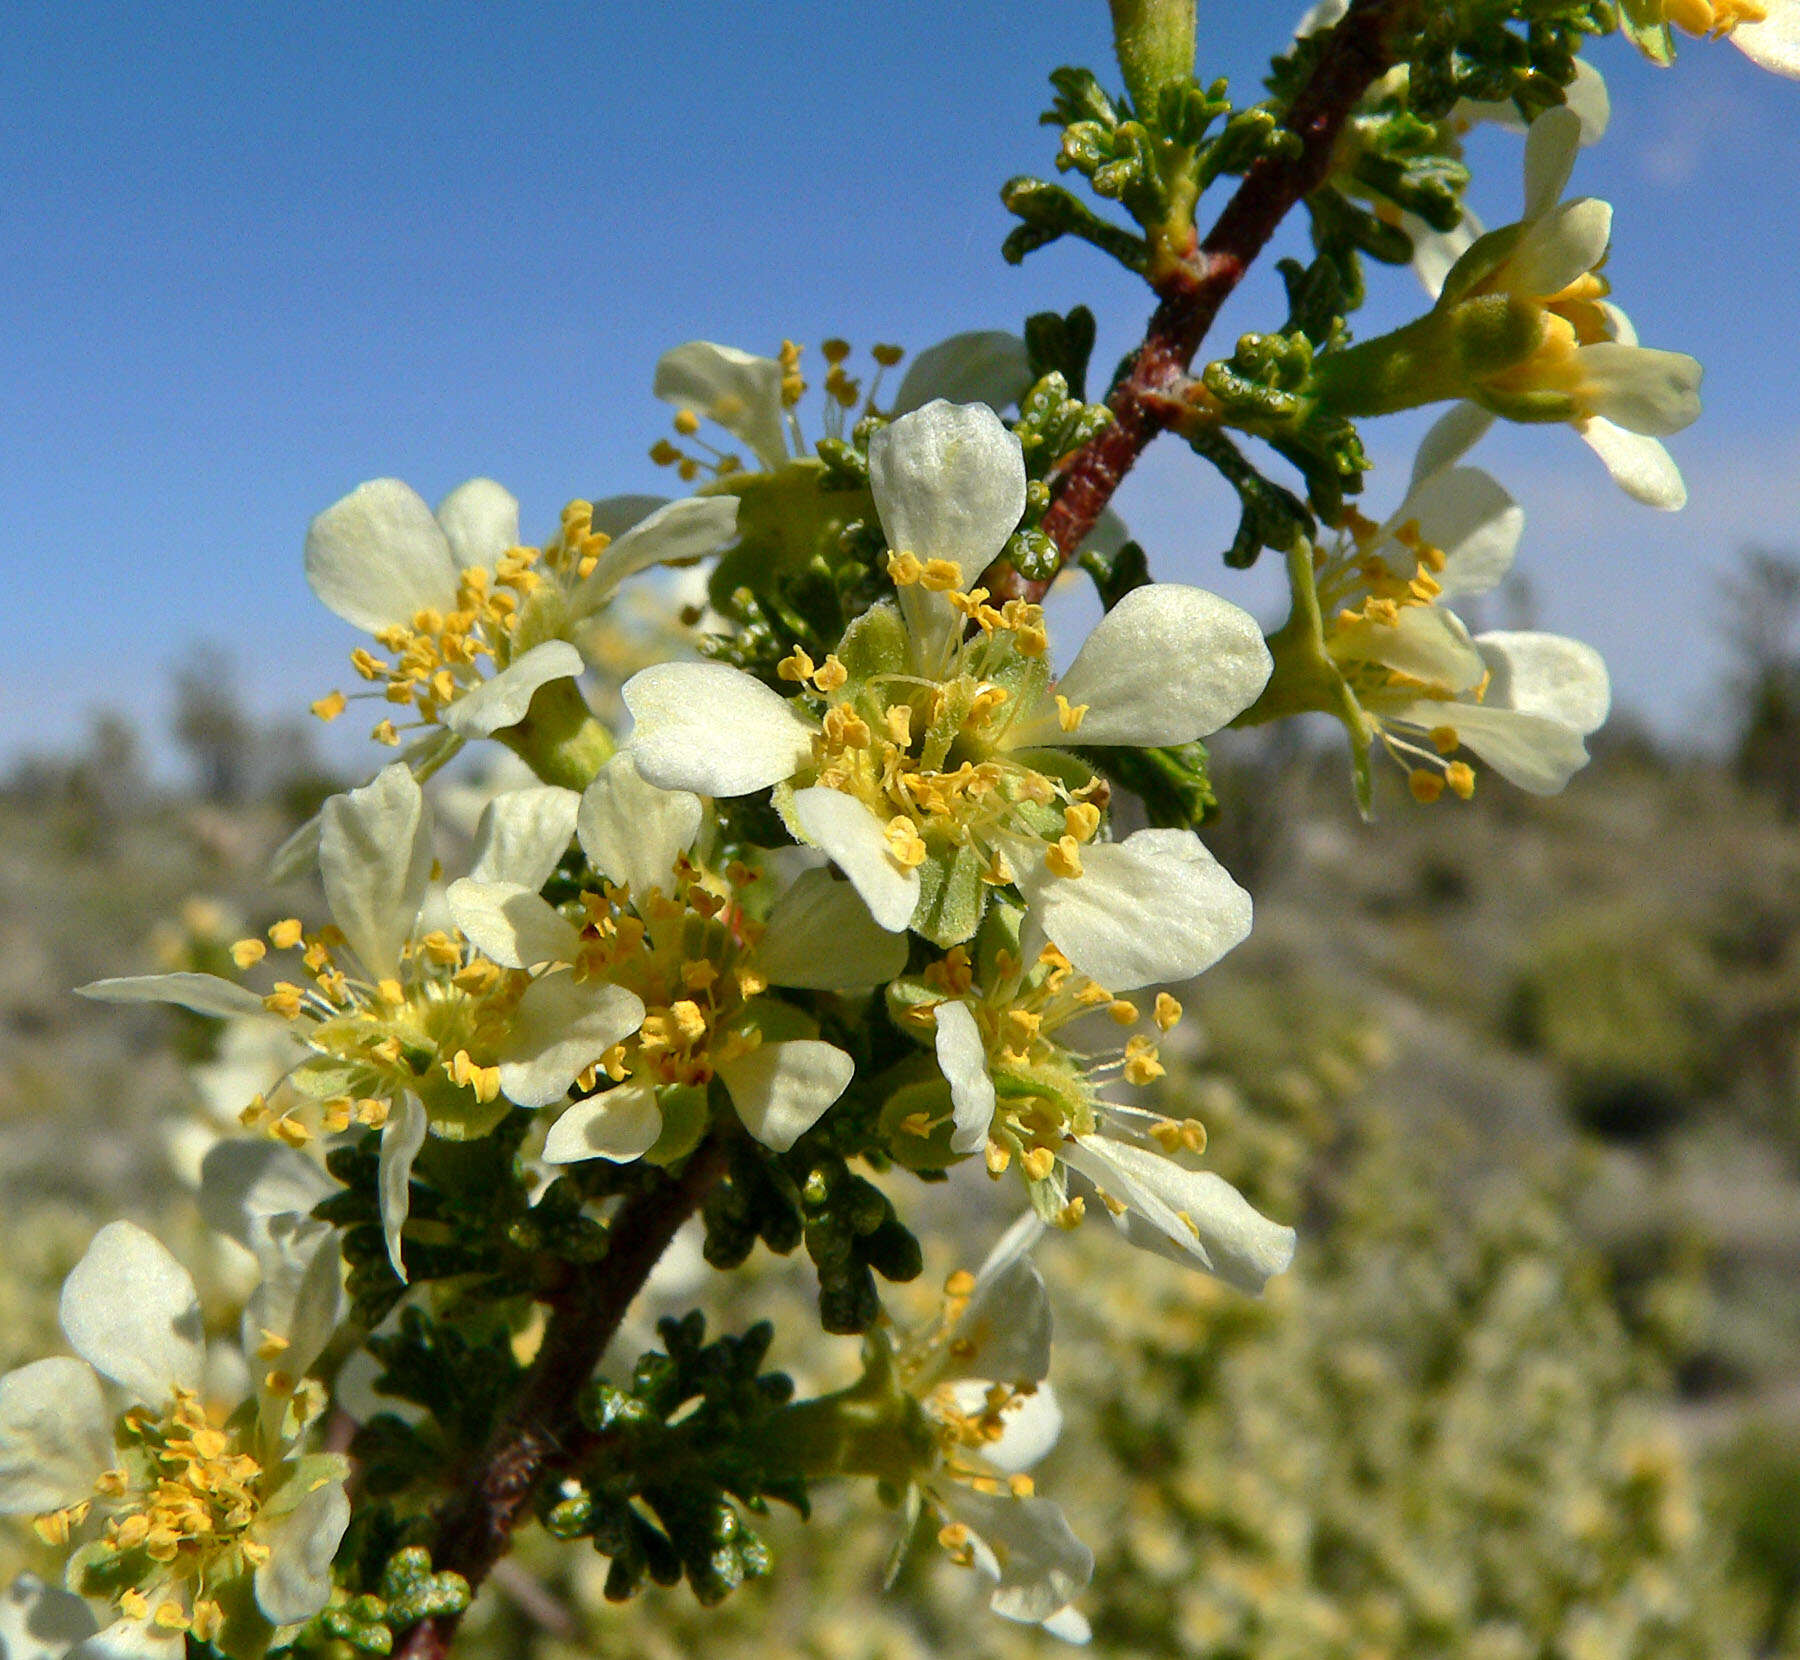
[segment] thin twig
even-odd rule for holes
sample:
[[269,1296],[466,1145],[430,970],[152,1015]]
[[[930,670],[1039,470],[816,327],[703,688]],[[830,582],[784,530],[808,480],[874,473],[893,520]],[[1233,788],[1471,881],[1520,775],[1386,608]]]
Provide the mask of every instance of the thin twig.
[[[1252,164],[1212,228],[1184,262],[1155,285],[1160,300],[1142,342],[1107,401],[1115,420],[1061,465],[1052,484],[1056,494],[1041,526],[1059,550],[1059,567],[1072,557],[1144,448],[1169,425],[1169,391],[1182,381],[1218,312],[1288,212],[1328,176],[1334,146],[1348,116],[1368,86],[1391,66],[1393,24],[1415,0],[1353,0],[1287,114],[1285,125],[1302,140],[1297,155],[1261,158]],[[1008,565],[999,564],[980,579],[996,598],[1041,599],[1054,577],[1030,582]]]
[[[676,1178],[656,1176],[626,1200],[611,1224],[609,1250],[596,1266],[576,1276],[554,1300],[542,1344],[511,1411],[494,1432],[459,1493],[439,1516],[432,1560],[435,1571],[456,1571],[476,1590],[509,1547],[510,1538],[546,1478],[573,1467],[592,1441],[576,1410],[581,1393],[642,1286],[675,1235],[723,1172],[726,1156],[717,1138],[702,1143]],[[396,1660],[442,1660],[458,1625],[457,1618],[429,1618],[409,1630],[395,1652]]]

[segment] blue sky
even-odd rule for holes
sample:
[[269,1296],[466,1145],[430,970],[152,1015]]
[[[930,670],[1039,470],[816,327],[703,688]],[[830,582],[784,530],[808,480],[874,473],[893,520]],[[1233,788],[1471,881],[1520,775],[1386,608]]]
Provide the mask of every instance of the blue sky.
[[[1142,289],[1085,249],[1054,247],[1016,270],[999,261],[1001,180],[1049,166],[1053,134],[1034,125],[1056,62],[1107,63],[1102,2],[841,4],[375,4],[234,8],[97,4],[14,8],[0,81],[6,259],[0,262],[0,544],[15,616],[0,663],[0,761],[78,741],[92,709],[120,706],[153,729],[165,716],[167,671],[195,641],[227,647],[256,709],[289,714],[338,681],[353,634],[312,601],[299,572],[308,518],[364,478],[394,473],[432,499],[476,472],[500,478],[524,503],[527,535],[547,533],[565,498],[658,487],[645,450],[666,419],[647,391],[658,351],[696,335],[771,351],[783,335],[924,343],[960,328],[1015,325],[1026,311],[1087,301],[1102,319],[1101,363],[1123,351],[1146,312]],[[1611,40],[1595,56],[1615,92],[1614,130],[1581,164],[1575,185],[1618,206],[1611,277],[1647,343],[1693,351],[1707,366],[1707,415],[1673,444],[1693,491],[1688,512],[1668,518],[1628,504],[1566,429],[1505,432],[1476,453],[1524,501],[1529,518],[1523,558],[1542,624],[1593,640],[1611,660],[1621,698],[1669,729],[1700,733],[1717,720],[1716,574],[1744,541],[1800,546],[1800,286],[1793,279],[1800,88],[1757,71],[1728,46],[1689,43],[1675,72],[1656,72]],[[1184,455],[1157,450],[1120,500],[1162,575],[1204,582],[1277,619],[1273,574],[1222,571],[1230,505],[1213,476]],[[1289,8],[1202,3],[1201,67],[1249,90]],[[1517,209],[1518,140],[1485,134],[1475,202],[1492,223]],[[1266,272],[1229,308],[1211,348],[1279,319]],[[1397,321],[1422,302],[1407,273],[1388,273],[1372,318]],[[1401,469],[1418,421],[1371,425],[1377,459]],[[1248,21],[1230,41],[1206,15]],[[1378,474],[1368,502],[1393,501]]]

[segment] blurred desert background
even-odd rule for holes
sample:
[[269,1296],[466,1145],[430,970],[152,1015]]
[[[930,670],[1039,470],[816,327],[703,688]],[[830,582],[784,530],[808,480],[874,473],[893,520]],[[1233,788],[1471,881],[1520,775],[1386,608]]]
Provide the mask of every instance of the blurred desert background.
[[[1760,552],[1701,605],[1736,665],[1691,741],[1653,735],[1620,710],[1565,796],[1535,801],[1486,778],[1472,802],[1419,807],[1385,779],[1373,824],[1356,819],[1343,746],[1331,730],[1215,748],[1222,817],[1208,838],[1258,904],[1252,939],[1192,987],[1163,1088],[1210,1131],[1208,1162],[1303,1236],[1295,1268],[1259,1303],[1129,1249],[1097,1222],[1041,1251],[1059,1318],[1055,1383],[1068,1425],[1041,1477],[1100,1559],[1085,1607],[1099,1654],[1243,1660],[1625,1660],[1800,1654],[1800,561]],[[264,880],[269,853],[351,770],[325,762],[307,725],[254,721],[225,658],[198,651],[174,669],[167,731],[96,712],[83,748],[20,759],[0,786],[0,1368],[56,1351],[55,1292],[97,1226],[133,1216],[194,1260],[221,1330],[241,1288],[203,1239],[191,1177],[253,1059],[220,1050],[216,1024],[163,1010],[96,1009],[69,988],[104,974],[222,965],[229,941],[318,902]],[[896,1523],[868,1494],[820,1492],[814,1519],[768,1518],[777,1571],[713,1611],[677,1588],[612,1608],[593,1552],[531,1535],[481,1600],[464,1636],[469,1654],[537,1657],[791,1654],[830,1660],[1055,1652],[1055,1639],[987,1617],[966,1578],[925,1550],[881,1590]],[[791,1309],[776,1356],[811,1386],[854,1369],[854,1342],[818,1336],[805,1266],[760,1255],[729,1301],[689,1251],[656,1282],[668,1307],[698,1303],[727,1328]],[[927,1273],[896,1305],[922,1313],[950,1269],[972,1265],[1006,1220],[981,1175],[898,1195],[928,1242]],[[479,779],[442,784],[447,837],[471,824]],[[0,1534],[0,1572],[34,1563],[28,1532]]]

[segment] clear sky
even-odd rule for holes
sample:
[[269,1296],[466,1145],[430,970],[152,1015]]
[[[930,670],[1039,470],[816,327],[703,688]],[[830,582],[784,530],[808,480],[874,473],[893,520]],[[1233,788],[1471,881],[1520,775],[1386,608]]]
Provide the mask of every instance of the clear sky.
[[[879,8],[828,3],[396,4],[231,7],[92,3],[13,7],[0,72],[0,385],[0,549],[14,616],[0,654],[0,760],[78,740],[91,710],[109,704],[162,720],[168,668],[197,640],[228,648],[259,711],[291,713],[340,680],[353,633],[311,600],[298,559],[308,518],[366,477],[400,475],[432,500],[470,474],[496,476],[523,500],[527,536],[547,534],[565,498],[659,486],[644,452],[667,418],[647,390],[657,353],[696,335],[771,352],[783,336],[925,343],[960,328],[1016,325],[1026,311],[1087,300],[1102,318],[1101,364],[1125,350],[1147,310],[1143,290],[1088,250],[1059,245],[1014,270],[998,260],[1005,176],[1049,169],[1054,134],[1034,124],[1054,64],[1109,60],[1103,0],[912,0]],[[1694,499],[1671,518],[1629,504],[1566,429],[1502,433],[1475,454],[1520,496],[1530,516],[1523,556],[1543,625],[1592,639],[1610,658],[1621,698],[1671,730],[1700,732],[1717,719],[1716,574],[1745,540],[1800,547],[1800,285],[1795,279],[1800,87],[1759,72],[1729,46],[1688,43],[1674,72],[1655,72],[1615,39],[1595,55],[1615,92],[1614,130],[1579,166],[1575,187],[1617,204],[1611,277],[1646,343],[1690,350],[1707,365],[1707,414],[1674,443]],[[1223,487],[1190,457],[1155,452],[1120,501],[1162,575],[1205,582],[1277,620],[1272,572],[1235,577],[1216,561],[1231,526]],[[1201,3],[1201,71],[1229,75],[1243,98],[1290,22],[1288,5]],[[1484,135],[1476,203],[1491,224],[1516,215],[1519,140]],[[1267,282],[1250,283],[1211,346],[1280,319]],[[1423,304],[1408,273],[1377,274],[1384,322]],[[1372,424],[1375,455],[1399,469],[1419,422]],[[1401,483],[1376,477],[1367,500],[1379,510]]]

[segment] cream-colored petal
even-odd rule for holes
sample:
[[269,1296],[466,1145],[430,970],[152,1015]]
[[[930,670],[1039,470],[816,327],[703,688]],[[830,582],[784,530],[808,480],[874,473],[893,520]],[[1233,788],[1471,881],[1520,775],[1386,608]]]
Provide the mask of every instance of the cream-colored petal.
[[1024,340],[1012,332],[988,330],[956,334],[920,352],[909,365],[892,403],[891,414],[897,418],[938,399],[958,404],[983,403],[999,412],[1015,406],[1031,384],[1029,357]]
[[242,1323],[243,1353],[252,1355],[265,1336],[272,1334],[286,1341],[279,1362],[281,1370],[296,1378],[306,1374],[335,1333],[342,1313],[342,1268],[336,1233],[331,1225],[306,1215],[290,1213],[266,1219],[255,1242],[263,1277],[246,1302]]
[[917,905],[921,884],[918,871],[900,866],[888,847],[885,825],[861,802],[839,790],[817,786],[794,793],[792,814],[802,834],[831,857],[858,892],[878,926],[897,932],[906,928]]
[[719,1063],[717,1073],[728,1089],[741,1120],[753,1138],[775,1151],[785,1152],[822,1117],[848,1086],[856,1068],[850,1056],[828,1043],[810,1038],[764,1043],[747,1053]]
[[620,1163],[638,1159],[655,1144],[664,1125],[653,1086],[633,1080],[576,1102],[558,1117],[547,1135],[542,1157],[549,1165],[573,1163],[597,1157]]
[[1582,137],[1582,121],[1574,111],[1564,106],[1546,111],[1535,119],[1528,130],[1524,169],[1525,182],[1523,219],[1530,221],[1548,214],[1560,200],[1571,176]]
[[595,566],[570,595],[570,611],[575,620],[585,618],[605,605],[626,578],[654,564],[692,561],[718,552],[735,536],[739,501],[731,496],[684,498],[662,505],[608,545],[598,556]]
[[473,478],[451,491],[439,504],[434,514],[445,536],[453,560],[459,571],[474,567],[493,568],[501,557],[519,544],[519,503],[507,490],[489,478]]
[[1700,415],[1701,364],[1686,354],[1604,341],[1578,350],[1578,362],[1586,396],[1600,416],[1635,433],[1664,437],[1688,426]]
[[1602,460],[1614,482],[1631,498],[1660,511],[1676,511],[1687,505],[1687,490],[1681,473],[1667,450],[1656,438],[1628,430],[1604,418],[1596,417],[1575,424],[1578,435]]
[[249,1249],[260,1252],[267,1239],[270,1219],[284,1215],[306,1216],[323,1199],[341,1189],[314,1159],[273,1139],[232,1139],[216,1142],[202,1162],[198,1200],[201,1216],[209,1227]]
[[463,738],[481,738],[515,725],[526,717],[532,699],[541,687],[557,680],[578,678],[585,666],[577,648],[565,640],[551,640],[535,645],[498,673],[445,705],[440,717],[445,726]]
[[942,558],[959,564],[966,582],[972,581],[1000,550],[1019,523],[1025,507],[1025,471],[1019,440],[986,404],[956,405],[936,399],[877,432],[869,443],[871,488],[889,548],[928,560]]
[[621,693],[635,724],[628,745],[641,777],[660,788],[690,790],[700,794],[731,797],[750,793],[784,781],[809,760],[815,727],[778,694],[742,670],[721,663],[664,663],[645,669],[627,681]]
[[357,627],[373,632],[394,624],[410,625],[417,612],[429,608],[444,614],[456,609],[459,572],[448,541],[426,502],[397,479],[379,479],[365,483],[316,517],[309,528],[304,549],[305,576],[315,593],[328,608]]
[[381,1132],[378,1165],[378,1188],[380,1213],[389,1260],[397,1276],[405,1283],[408,1276],[402,1259],[403,1230],[410,1211],[410,1184],[412,1168],[426,1137],[430,1121],[422,1103],[409,1092],[391,1104],[389,1116]]
[[975,1566],[998,1583],[990,1598],[990,1606],[1004,1617],[1032,1624],[1057,1614],[1087,1585],[1093,1573],[1093,1554],[1071,1531],[1060,1509],[1051,1501],[1035,1497],[1016,1498],[1004,1492],[989,1493],[947,1480],[934,1490],[945,1513],[975,1534],[978,1545]]
[[246,988],[211,974],[184,971],[153,975],[102,979],[76,988],[77,994],[94,1000],[127,1004],[154,1003],[178,1005],[200,1014],[228,1019],[265,1014],[262,999]]
[[[1046,1383],[1015,1399],[1002,1413],[999,1438],[982,1444],[980,1455],[982,1462],[1005,1475],[1026,1472],[1047,1456],[1060,1436],[1064,1417],[1052,1387]],[[978,1419],[981,1415],[992,1385],[981,1378],[969,1377],[945,1385],[959,1412]]]
[[199,1300],[192,1278],[165,1246],[133,1222],[119,1221],[102,1228],[63,1284],[58,1317],[66,1337],[79,1356],[142,1403],[162,1407],[175,1387],[198,1390],[204,1370],[204,1335]]
[[641,902],[655,887],[672,894],[676,860],[692,847],[702,822],[702,802],[690,791],[661,789],[644,780],[630,750],[610,759],[581,796],[576,830],[583,849],[595,869],[613,882],[626,885]]
[[1054,743],[1159,746],[1185,743],[1212,734],[1257,699],[1273,666],[1259,625],[1247,611],[1203,589],[1170,583],[1151,583],[1128,593],[1098,622],[1055,689],[1071,706],[1087,705],[1087,712],[1073,737],[1062,733],[1053,708],[1042,709],[1008,736],[1015,745]]
[[1589,758],[1580,733],[1566,723],[1548,716],[1501,707],[1470,704],[1418,703],[1400,711],[1395,719],[1432,729],[1449,726],[1464,745],[1513,784],[1533,794],[1548,795],[1560,792]]
[[260,1531],[260,1542],[270,1550],[269,1558],[256,1569],[253,1582],[256,1601],[265,1616],[278,1626],[310,1619],[329,1602],[333,1589],[332,1562],[351,1518],[351,1507],[341,1481],[326,1481]]
[[486,956],[508,968],[528,968],[548,963],[573,963],[580,946],[580,931],[530,888],[511,883],[479,882],[465,878],[451,884],[445,896],[458,930]]
[[402,947],[409,938],[425,894],[433,858],[431,816],[421,790],[406,766],[395,762],[362,788],[329,798],[321,811],[320,870],[331,915],[371,977],[396,975]]
[[568,850],[574,838],[581,797],[572,790],[542,785],[507,791],[495,796],[482,811],[473,843],[470,879],[482,882],[515,884],[534,892],[541,888]]
[[1728,38],[1757,65],[1790,78],[1800,78],[1800,6],[1793,0],[1763,0],[1767,16],[1763,21],[1739,23]]
[[1157,833],[1140,832],[1123,843],[1092,845],[1082,849],[1083,876],[1072,878],[1054,876],[1040,859],[1021,877],[1020,886],[1045,932],[1080,972],[1117,992],[1186,979],[1210,966],[1248,935],[1252,913],[1251,900],[1191,834],[1183,832],[1179,851],[1172,841],[1142,840]]
[[6,1660],[71,1660],[75,1650],[96,1634],[97,1620],[84,1600],[69,1592],[48,1586],[34,1574],[21,1573],[0,1594],[0,1655]]
[[904,971],[909,950],[906,935],[881,928],[852,884],[824,868],[803,870],[778,898],[748,962],[772,984],[796,989],[851,990],[884,984]]
[[1609,204],[1593,197],[1558,205],[1540,219],[1529,224],[1505,264],[1503,284],[1510,293],[1533,298],[1553,296],[1602,263],[1610,238],[1612,210]]
[[980,1030],[972,1012],[963,1002],[951,1000],[936,1005],[935,1051],[940,1069],[950,1086],[954,1123],[949,1149],[956,1154],[970,1154],[985,1146],[996,1104],[996,1092],[987,1068],[987,1058]]
[[747,444],[764,470],[778,469],[788,458],[781,399],[782,367],[777,361],[709,342],[693,341],[665,353],[656,366],[652,393],[658,398],[714,422]]
[[1415,493],[1433,475],[1455,464],[1491,427],[1495,418],[1492,413],[1472,402],[1465,401],[1454,405],[1428,429],[1416,452],[1408,493]]
[[0,1377],[0,1515],[37,1515],[92,1498],[94,1478],[113,1462],[111,1420],[105,1409],[100,1383],[89,1364],[66,1357],[52,1357],[25,1365]]
[[561,1100],[582,1072],[599,1061],[606,1051],[635,1032],[644,1020],[644,1004],[626,988],[603,982],[577,981],[572,974],[556,973],[533,983],[520,1000],[499,1058],[500,1087],[507,1099],[524,1108],[542,1108]]
[[[1435,576],[1445,596],[1477,594],[1491,590],[1511,568],[1523,532],[1524,510],[1492,476],[1476,468],[1454,467],[1435,472],[1410,493],[1383,530],[1391,538],[1395,529],[1415,521],[1424,540],[1445,554],[1445,566]],[[1385,558],[1403,575],[1412,568],[1411,556],[1402,549],[1383,548]]]
[[1553,634],[1531,631],[1489,631],[1474,639],[1493,675],[1484,702],[1558,720],[1584,736],[1601,727],[1610,712],[1610,680],[1601,655],[1586,643]]

